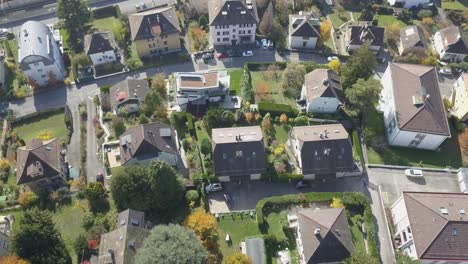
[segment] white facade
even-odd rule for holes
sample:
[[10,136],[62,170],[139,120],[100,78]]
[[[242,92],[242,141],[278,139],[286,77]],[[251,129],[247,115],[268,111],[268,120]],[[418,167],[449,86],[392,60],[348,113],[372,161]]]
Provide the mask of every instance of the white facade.
[[336,113],[336,112],[341,104],[337,98],[329,97],[319,97],[310,102],[307,102],[307,112],[310,113]]
[[255,42],[256,24],[237,24],[235,25],[228,25],[214,26],[210,26],[210,32],[213,45],[222,45],[245,44],[250,44]]
[[290,49],[315,49],[318,39],[317,37],[311,37],[293,36],[289,36],[288,39],[289,39],[289,43]]
[[416,7],[421,4],[421,5],[425,5],[431,2],[431,0],[387,0],[389,4],[393,6],[398,3],[401,3],[404,8],[409,8]]
[[402,195],[396,202],[392,205],[391,210],[394,227],[394,233],[395,231],[394,237],[399,238],[401,242],[398,246],[398,250],[408,255],[413,259],[417,259],[417,254],[414,243],[410,224],[408,216],[407,209]]
[[28,65],[30,69],[28,70],[23,70],[24,74],[29,78],[34,79],[32,80],[36,81],[39,86],[47,86],[49,81],[49,77],[53,74],[57,80],[62,81],[65,79],[65,74],[60,66],[54,63],[49,65],[44,64],[44,62],[40,61],[41,62],[36,62]]
[[[379,108],[384,114],[384,121],[386,129],[387,137],[389,144],[395,146],[419,148],[420,149],[436,150],[444,141],[448,136],[417,132],[407,131],[399,129],[396,118],[396,111],[394,99],[393,82],[391,76],[391,71],[389,66],[382,77],[381,82],[383,86]],[[420,142],[416,145],[412,144],[413,140],[418,140]]]
[[439,55],[440,56],[440,60],[447,61],[463,61],[467,54],[451,53],[446,51],[445,49],[444,40],[440,31],[439,31],[434,34],[434,36],[433,45],[435,50]]
[[[380,51],[381,47],[382,46],[370,45],[369,46],[369,50],[370,50],[376,53]],[[353,45],[348,45],[348,51],[353,51],[360,48],[363,45],[357,45],[351,44]]]
[[93,64],[94,65],[98,65],[110,63],[114,62],[117,60],[116,55],[114,50],[111,50],[107,51],[93,54],[89,54],[89,56]]
[[468,120],[468,74],[462,74],[457,80],[454,84],[452,94],[452,106],[453,104],[452,110],[456,117],[463,121],[464,121]]

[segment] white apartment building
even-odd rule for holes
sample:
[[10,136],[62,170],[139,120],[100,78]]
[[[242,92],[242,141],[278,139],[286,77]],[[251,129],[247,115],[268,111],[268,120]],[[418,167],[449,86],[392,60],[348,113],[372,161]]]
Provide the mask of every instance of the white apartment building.
[[452,94],[452,111],[456,117],[463,121],[468,120],[468,73],[463,73],[457,80],[454,84]]

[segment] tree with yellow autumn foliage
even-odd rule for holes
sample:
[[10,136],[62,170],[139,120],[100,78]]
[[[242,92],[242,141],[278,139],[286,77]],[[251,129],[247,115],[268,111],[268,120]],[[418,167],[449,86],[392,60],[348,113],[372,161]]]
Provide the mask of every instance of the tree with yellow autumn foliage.
[[341,199],[339,198],[334,197],[333,199],[332,197],[332,201],[330,205],[331,208],[343,208],[345,207]]
[[12,254],[6,256],[0,257],[0,263],[5,264],[30,264],[31,262],[27,260],[21,258],[16,255]]
[[253,263],[249,256],[246,255],[241,253],[240,251],[229,256],[223,260],[223,264],[253,264]]
[[217,222],[214,216],[202,210],[194,212],[188,216],[184,223],[185,226],[193,230],[195,233],[203,243],[205,245],[209,241],[214,240],[217,236]]
[[321,23],[320,28],[320,32],[322,43],[324,43],[330,39],[331,37],[331,33],[332,25],[330,21],[325,21]]
[[44,141],[45,141],[49,140],[53,138],[53,134],[48,130],[47,129],[43,129],[42,132],[41,130],[37,136],[37,138],[39,138]]
[[328,64],[328,67],[336,73],[338,73],[340,69],[341,65],[341,62],[337,59],[333,59],[335,60],[331,60]]
[[288,118],[286,114],[282,113],[284,114],[281,114],[280,119],[280,123],[282,124],[286,124],[288,122]]

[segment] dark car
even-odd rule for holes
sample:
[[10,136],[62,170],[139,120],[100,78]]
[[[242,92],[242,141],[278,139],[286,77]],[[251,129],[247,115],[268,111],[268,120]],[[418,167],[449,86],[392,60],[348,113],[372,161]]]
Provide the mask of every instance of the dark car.
[[222,53],[217,53],[217,57],[218,59],[227,58],[228,56],[228,54],[221,52]]
[[202,58],[205,63],[206,63],[213,59],[214,57],[215,56],[211,53],[206,53],[202,55]]

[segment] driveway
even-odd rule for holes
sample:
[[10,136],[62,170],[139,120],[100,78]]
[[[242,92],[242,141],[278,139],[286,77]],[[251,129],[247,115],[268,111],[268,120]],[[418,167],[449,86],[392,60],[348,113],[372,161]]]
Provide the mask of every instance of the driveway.
[[376,185],[381,185],[382,190],[386,206],[391,206],[401,195],[402,191],[440,192],[460,192],[457,175],[455,173],[443,172],[434,172],[424,171],[424,175],[423,179],[414,179],[406,177],[403,170],[395,169],[372,168],[368,169],[369,181]]
[[[245,181],[240,184],[233,182],[224,184],[224,190],[219,192],[208,195],[208,200],[211,213],[225,213],[233,211],[246,210],[254,210],[258,201],[263,198],[291,194],[311,192],[348,192],[352,191],[357,192],[363,192],[363,180],[359,177],[349,177],[349,178],[333,180],[325,183],[311,182],[310,187],[301,189],[296,189],[293,183],[279,183],[263,182]],[[229,207],[225,202],[224,197],[225,192],[233,199],[229,203]]]

